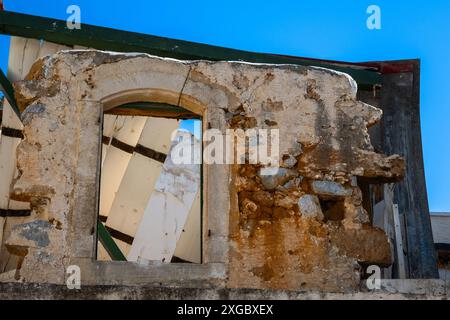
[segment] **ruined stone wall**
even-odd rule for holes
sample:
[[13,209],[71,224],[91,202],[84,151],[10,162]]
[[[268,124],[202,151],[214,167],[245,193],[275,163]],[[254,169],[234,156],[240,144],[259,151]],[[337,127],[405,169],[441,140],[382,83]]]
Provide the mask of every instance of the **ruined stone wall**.
[[[382,230],[371,227],[368,215],[362,207],[361,191],[358,187],[356,177],[363,177],[377,181],[395,181],[401,179],[404,169],[403,159],[395,155],[388,157],[374,152],[366,129],[381,118],[381,110],[356,100],[356,84],[348,75],[326,69],[287,65],[267,65],[231,62],[179,61],[148,56],[143,54],[126,55],[94,51],[66,51],[37,61],[25,81],[15,84],[18,102],[23,111],[24,133],[25,138],[18,148],[18,166],[21,175],[12,187],[12,198],[31,201],[33,214],[28,223],[19,225],[6,239],[9,250],[24,257],[19,274],[22,281],[63,283],[65,266],[77,259],[93,259],[100,137],[100,111],[128,102],[145,101],[161,102],[181,106],[203,116],[204,129],[279,129],[280,137],[279,152],[281,167],[274,175],[262,175],[262,164],[204,165],[204,266],[223,266],[224,274],[211,271],[211,277],[219,277],[219,286],[299,290],[308,289],[336,291],[356,288],[360,278],[360,263],[389,265],[392,259],[387,238]],[[116,282],[126,284],[129,279],[117,272],[110,275]],[[189,275],[167,273],[164,275],[183,278],[177,285],[186,285]]]
[[[259,165],[235,165],[232,187],[236,197],[232,206],[231,233],[230,287],[254,287],[258,288],[339,290],[357,286],[360,280],[361,264],[376,264],[387,267],[391,262],[389,243],[383,231],[370,226],[369,216],[362,206],[362,195],[355,178],[398,180],[403,173],[403,162],[398,156],[386,157],[373,152],[366,129],[381,118],[381,110],[355,100],[355,83],[345,75],[325,70],[315,69],[301,72],[301,76],[290,83],[283,79],[291,70],[284,70],[283,76],[272,70],[265,70],[264,74],[251,78],[251,73],[244,71],[232,83],[252,91],[254,96],[241,107],[240,113],[233,113],[228,125],[245,129],[253,127],[262,128],[280,128],[281,144],[280,153],[281,167],[275,175],[266,176]],[[284,92],[272,91],[274,87],[286,88]]]

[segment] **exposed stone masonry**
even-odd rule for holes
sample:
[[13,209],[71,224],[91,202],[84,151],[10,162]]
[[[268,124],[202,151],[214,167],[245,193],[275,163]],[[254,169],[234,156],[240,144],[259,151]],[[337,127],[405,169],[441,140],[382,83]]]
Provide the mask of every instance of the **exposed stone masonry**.
[[103,109],[111,108],[127,102],[152,101],[178,105],[203,116],[204,128],[230,129],[275,128],[280,130],[280,152],[281,166],[275,175],[260,174],[265,168],[260,164],[213,165],[205,169],[204,209],[205,219],[204,250],[205,264],[216,263],[226,266],[221,285],[236,288],[259,288],[301,290],[342,291],[358,288],[362,263],[388,266],[392,261],[389,243],[384,232],[371,226],[369,216],[362,206],[362,195],[357,183],[357,177],[363,177],[374,182],[398,181],[404,174],[404,162],[398,155],[386,156],[374,152],[366,129],[379,121],[382,115],[381,110],[356,100],[356,83],[348,75],[326,69],[286,65],[266,65],[232,62],[179,61],[140,54],[127,55],[93,51],[67,51],[36,61],[26,80],[15,84],[18,102],[23,112],[25,138],[19,146],[17,159],[20,176],[12,187],[13,199],[31,201],[33,212],[29,222],[15,227],[5,240],[12,253],[20,252],[23,258],[18,278],[23,281],[63,283],[64,279],[64,265],[75,259],[93,257],[96,193],[98,153],[101,133],[99,118]]

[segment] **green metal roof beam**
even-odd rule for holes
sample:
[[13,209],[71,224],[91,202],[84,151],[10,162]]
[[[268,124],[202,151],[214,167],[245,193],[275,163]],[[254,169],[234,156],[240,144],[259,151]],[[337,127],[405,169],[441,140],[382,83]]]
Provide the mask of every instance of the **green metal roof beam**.
[[20,119],[20,112],[17,106],[14,96],[14,90],[12,85],[5,75],[1,69],[0,70],[0,91],[2,91],[5,97],[15,112],[18,116]]
[[85,24],[81,24],[81,29],[75,29],[71,30],[67,28],[66,21],[29,15],[0,10],[0,33],[9,35],[40,39],[70,46],[77,45],[103,50],[123,52],[140,52],[165,57],[188,60],[194,60],[199,59],[217,61],[243,61],[259,63],[284,64],[291,64],[322,67],[344,72],[352,76],[358,84],[368,86],[381,83],[381,77],[377,72],[359,67],[340,66],[333,63],[329,63],[313,60],[244,51],[180,40],[124,31]]

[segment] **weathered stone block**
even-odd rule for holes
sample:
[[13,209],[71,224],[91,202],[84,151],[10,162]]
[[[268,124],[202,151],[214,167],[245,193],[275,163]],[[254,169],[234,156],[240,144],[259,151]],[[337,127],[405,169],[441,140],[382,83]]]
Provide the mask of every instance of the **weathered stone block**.
[[264,187],[269,190],[274,189],[279,186],[283,185],[287,182],[293,177],[297,176],[298,174],[297,170],[293,170],[282,168],[278,168],[275,174],[269,174],[259,171],[259,175],[261,179],[261,181]]
[[319,200],[317,196],[313,195],[306,194],[301,197],[300,198],[298,202],[299,209],[302,216],[315,218],[319,220],[323,220],[324,217],[321,209]]
[[348,197],[352,195],[352,190],[353,189],[344,187],[342,184],[336,182],[330,181],[313,181],[311,184],[312,191],[316,194],[322,197],[332,198],[341,197]]

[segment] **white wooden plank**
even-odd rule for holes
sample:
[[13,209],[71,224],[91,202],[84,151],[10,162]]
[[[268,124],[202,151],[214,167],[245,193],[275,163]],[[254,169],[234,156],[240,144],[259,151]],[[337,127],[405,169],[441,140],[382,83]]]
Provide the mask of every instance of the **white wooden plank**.
[[[114,200],[108,216],[107,226],[131,236],[135,235],[143,214],[162,169],[162,163],[144,156],[135,152],[130,161]],[[169,149],[172,134],[178,125],[177,120],[172,119],[152,118],[148,118],[138,142],[141,145],[150,149],[167,154]]]
[[[98,241],[97,256],[97,260],[102,261],[112,261],[112,260],[108,253],[100,241]],[[116,239],[113,238],[120,251],[126,256],[128,254],[130,247],[130,245],[120,240]]]
[[22,68],[21,79],[24,79],[27,75],[35,61],[37,60],[39,51],[40,49],[40,41],[35,39],[27,39],[25,46],[23,59]]
[[117,239],[114,239],[118,247],[125,257],[127,256],[131,247],[128,243],[122,241]]
[[74,45],[73,49],[76,50],[85,50],[92,49],[87,47],[76,45]]
[[[109,216],[114,199],[132,156],[133,155],[122,150],[110,145],[106,153],[101,172],[100,199],[100,205],[99,214],[105,216]],[[147,119],[146,117],[139,117],[119,116],[115,122],[114,129],[112,136],[122,142],[132,146],[136,146]]]
[[[8,77],[11,82],[19,81],[25,78],[36,59],[44,55],[56,52],[61,49],[61,46],[43,42],[38,40],[18,37],[11,37],[9,54],[8,69]],[[16,149],[21,139],[3,136],[2,135],[0,147],[0,176],[2,179],[0,186],[0,208],[17,210],[22,209],[30,209],[30,203],[16,201],[9,199],[9,193],[12,180],[16,173]],[[0,255],[4,261],[0,267],[4,267],[7,265],[6,260],[10,260],[9,255],[3,246],[3,238],[7,236],[13,226],[26,220],[26,218],[17,217],[15,218],[0,218],[0,247],[2,251]],[[3,113],[2,126],[22,130],[23,126],[21,122],[6,100],[3,109]],[[15,262],[13,257],[10,262]]]
[[105,116],[104,114],[103,131],[103,135],[108,137],[112,137],[114,134],[116,129],[115,125],[118,118],[118,116],[116,115],[112,115],[106,114]]
[[[29,210],[31,207],[29,202],[26,202],[18,201],[10,199],[9,202],[8,209],[15,210]],[[14,218],[17,219],[23,219],[21,218]],[[22,218],[25,219],[27,218]]]
[[[395,234],[393,223],[393,211],[392,207],[393,203],[393,184],[385,184],[383,188],[383,198],[385,199],[377,203],[374,207],[373,226],[378,227],[386,232],[390,242],[391,252],[394,252]],[[383,279],[392,279],[392,266],[387,268],[383,268],[382,272]]]
[[46,56],[51,55],[57,52],[59,46],[60,45],[45,41],[43,41],[39,44],[41,44],[40,49],[38,54],[38,58],[41,58]]
[[[186,220],[193,207],[194,200],[199,193],[200,177],[200,165],[191,164],[175,165],[169,156],[166,160],[162,171],[155,186],[154,190],[147,205],[127,259],[130,261],[145,260],[154,261],[170,262],[173,256],[178,241],[185,227],[188,227],[189,237],[184,239],[185,243],[181,246],[192,246],[198,251],[194,253],[186,251],[182,256],[190,260],[199,260],[200,242],[195,243],[200,235],[200,210],[198,205],[195,209],[198,212],[193,212],[191,224],[196,224],[197,228],[194,225],[186,226]],[[191,133],[180,130],[176,137],[184,136],[184,139],[191,139]],[[175,139],[173,146],[177,144],[179,140]],[[198,258],[192,255],[198,253]]]
[[42,40],[30,39],[19,37],[11,37],[8,68],[8,77],[11,82],[15,82],[21,80],[23,80],[28,73],[31,67],[37,59],[57,52],[63,50],[71,49],[70,47],[45,41]]
[[58,52],[59,51],[64,50],[68,50],[72,49],[71,47],[46,41],[41,41],[40,43],[40,47],[37,58],[41,58],[47,56],[47,55],[51,55]]
[[398,273],[399,279],[405,279],[406,277],[406,272],[404,252],[403,245],[403,239],[401,231],[401,227],[400,222],[398,206],[397,204],[393,204],[392,207],[394,225],[395,237],[397,257]]
[[111,259],[108,253],[101,242],[99,241],[98,240],[97,251],[97,260],[100,261],[111,261]]
[[[104,136],[111,139],[113,136],[115,123],[118,117],[119,116],[113,115],[104,115],[103,126],[103,136]],[[106,158],[107,151],[109,147],[109,144],[103,144],[102,142],[102,155],[101,166],[103,166],[105,158]]]
[[188,261],[194,263],[201,263],[201,211],[200,192],[198,192],[194,200],[194,204],[189,212],[186,223],[182,231],[179,239],[176,245],[175,251],[173,255],[183,260]]
[[22,80],[23,66],[24,57],[25,53],[25,47],[27,42],[27,38],[17,37],[11,37],[10,44],[9,54],[8,69],[7,75],[8,79],[12,82],[16,82],[17,81]]
[[[8,208],[10,187],[16,168],[16,149],[21,140],[20,138],[15,138],[2,135],[0,147],[0,177],[2,177],[2,183],[0,183],[0,208],[6,209]],[[2,127],[6,127],[15,129],[22,130],[23,126],[20,120],[12,108],[7,100],[5,100],[3,108],[3,118]]]
[[141,219],[143,213],[160,172],[162,168],[162,164],[156,161],[143,156],[139,154],[135,154],[130,161],[129,165],[123,178],[108,216],[107,225],[130,236],[134,236]]
[[114,124],[112,136],[113,137],[129,145],[135,146],[140,138],[141,134],[147,120],[147,117],[137,116],[117,116],[117,119]]
[[149,117],[145,125],[141,135],[138,143],[141,145],[154,150],[160,152],[167,154],[171,145],[171,139],[172,135],[176,132],[178,125],[178,121],[174,119],[170,119]]
[[[23,130],[23,125],[20,119],[14,111],[10,104],[9,104],[8,100],[5,99],[4,101],[2,117],[2,127],[6,127],[15,129],[19,130]],[[16,139],[18,138],[13,138]]]
[[[12,202],[10,200],[10,187],[16,171],[16,149],[21,140],[20,138],[15,138],[2,135],[1,137],[0,150],[0,175],[1,179],[0,188],[0,208],[5,209],[22,209],[16,204],[21,204],[25,206],[26,204],[22,203]],[[4,101],[3,110],[2,127],[6,127],[21,130],[23,129],[23,125],[7,100]],[[0,217],[0,248],[3,242],[3,236],[6,229],[7,218]]]

